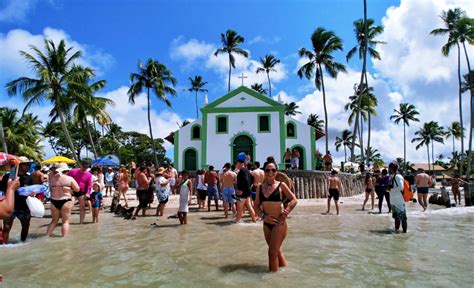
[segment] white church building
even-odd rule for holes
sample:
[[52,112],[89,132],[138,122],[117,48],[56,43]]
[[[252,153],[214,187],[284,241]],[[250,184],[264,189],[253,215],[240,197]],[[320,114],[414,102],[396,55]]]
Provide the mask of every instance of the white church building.
[[[285,115],[285,105],[244,86],[241,86],[201,108],[202,119],[198,119],[174,132],[174,136],[166,139],[174,144],[174,167],[180,171],[185,170],[192,171],[212,165],[219,170],[226,162],[235,163],[235,159],[240,152],[250,152],[251,162],[258,161],[263,164],[268,156],[273,156],[279,164],[280,168],[284,168],[284,154],[287,148],[296,148],[300,154],[300,170],[311,170],[315,168],[316,134],[315,128]],[[322,134],[318,130],[318,137]]]

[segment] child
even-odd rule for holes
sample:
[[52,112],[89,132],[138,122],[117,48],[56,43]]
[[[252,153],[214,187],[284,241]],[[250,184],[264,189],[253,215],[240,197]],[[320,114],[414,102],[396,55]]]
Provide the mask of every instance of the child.
[[99,210],[101,206],[103,203],[103,196],[100,190],[100,184],[96,181],[93,185],[93,193],[91,193],[90,198],[92,202],[92,211],[93,223],[98,223],[99,214]]
[[182,171],[182,178],[179,186],[180,186],[179,202],[178,217],[180,221],[180,224],[187,224],[187,222],[188,204],[191,198],[192,184],[188,177],[189,176],[187,171]]

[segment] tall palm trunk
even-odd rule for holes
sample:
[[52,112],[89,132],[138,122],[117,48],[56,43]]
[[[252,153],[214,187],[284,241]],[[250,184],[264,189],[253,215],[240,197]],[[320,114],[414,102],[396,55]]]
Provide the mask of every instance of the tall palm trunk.
[[403,122],[404,134],[404,164],[403,171],[405,175],[406,173],[408,168],[406,164],[407,163],[406,160],[406,126],[405,122]]
[[150,136],[153,150],[155,165],[155,167],[158,167],[158,162],[157,153],[154,141],[152,129],[151,120],[150,109],[151,111],[150,98],[150,88],[147,88],[147,105],[148,110],[147,112],[148,116],[148,120]]
[[364,163],[367,155],[365,155],[363,139],[363,131],[364,133],[363,126],[363,121],[362,117],[360,117],[359,130],[360,143],[361,157],[362,163]]
[[231,67],[232,69],[231,62],[231,55],[229,52],[229,69],[228,84],[228,92],[230,92],[230,87],[231,71]]
[[271,88],[271,83],[269,75],[269,73],[267,70],[267,76],[269,87],[269,97],[273,96],[272,95]]
[[[369,150],[371,139],[371,118],[370,107],[367,108],[369,108],[368,115],[368,133],[367,146]],[[365,84],[367,88],[367,93],[369,92],[368,88],[369,88],[367,77],[367,73],[366,71],[364,78],[365,76]],[[366,163],[368,167],[369,165],[369,159],[367,159]],[[368,102],[369,107],[370,106],[370,102]]]
[[428,170],[431,170],[430,161],[430,155],[429,148],[429,144],[426,144],[427,149],[428,163]]
[[[96,124],[97,124],[96,121],[95,117],[92,117],[94,130],[97,131]],[[100,139],[98,139],[98,144],[97,142],[98,148],[99,153],[102,153],[102,147],[101,149]]]
[[94,143],[90,129],[88,129],[87,124],[87,119],[84,119],[83,122],[83,129],[86,129],[88,133],[89,140],[91,144],[93,151],[94,155],[94,159],[97,160],[97,152],[95,147],[95,143]]
[[[461,135],[461,163],[463,163],[464,163],[464,135],[462,105],[462,90],[461,88],[462,84],[460,67],[461,67],[460,59],[461,55],[459,43],[457,41],[458,59],[458,72],[457,70],[458,76],[458,83],[459,103],[459,115],[460,119]],[[463,164],[459,165],[459,174],[463,176]]]
[[328,116],[327,112],[326,99],[324,82],[322,69],[320,64],[318,64],[318,68],[320,71],[321,78],[321,82],[323,94],[323,102],[325,121],[325,131],[326,135],[325,140],[326,150],[326,154],[328,154],[329,150],[329,146],[328,123]]
[[472,133],[474,126],[473,111],[474,85],[473,80],[471,77],[471,70],[470,63],[465,44],[465,42],[462,42],[468,69],[468,82],[470,89],[470,120],[469,145],[468,161],[467,166],[466,172],[467,180],[468,182],[470,179],[471,166],[472,150]]
[[453,148],[452,154],[454,157],[455,149],[455,138],[453,134],[452,136]]
[[347,158],[346,145],[344,145],[344,154],[345,158],[343,159],[345,159],[344,163],[345,163],[347,162]]
[[[363,62],[361,76],[359,85],[359,89],[362,89],[363,87],[364,76],[366,72],[367,52],[367,5],[366,0],[363,1],[364,5],[364,36],[362,50],[363,48]],[[362,101],[362,93],[359,93],[358,98],[356,117],[354,126],[353,135],[356,135],[359,123],[358,121],[360,112],[360,109]],[[354,162],[355,158],[354,149],[355,151],[355,139],[354,137],[352,141],[351,152],[351,161]],[[363,158],[363,149],[360,151],[362,151],[361,155]]]
[[4,132],[3,123],[3,119],[0,119],[0,136],[2,140],[3,151],[8,154],[8,150],[6,141]]
[[[63,131],[64,132],[68,143],[69,149],[71,149],[71,154],[72,152],[74,158],[78,163],[80,160],[80,156],[77,155],[69,132],[67,128],[66,121],[64,115],[62,111],[58,111],[58,112],[60,119],[61,124]],[[57,101],[59,102],[58,99]]]
[[196,90],[195,98],[196,106],[196,119],[200,118],[199,117],[198,108],[198,91]]
[[435,163],[434,165],[435,160],[434,153],[434,141],[432,141],[431,144],[432,148],[431,152],[432,158],[432,165],[433,171],[432,171],[434,174],[434,167]]

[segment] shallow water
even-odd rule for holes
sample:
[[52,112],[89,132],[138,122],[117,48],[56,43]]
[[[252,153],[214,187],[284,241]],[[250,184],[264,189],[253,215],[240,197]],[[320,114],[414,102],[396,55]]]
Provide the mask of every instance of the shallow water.
[[[297,207],[289,220],[289,235],[284,244],[284,250],[289,266],[278,273],[267,273],[267,250],[263,236],[261,223],[230,224],[228,220],[223,219],[222,212],[191,212],[188,225],[180,226],[178,220],[149,217],[128,221],[105,212],[101,216],[99,224],[71,225],[71,234],[65,239],[54,237],[47,239],[43,237],[49,219],[33,219],[32,232],[27,243],[0,246],[0,272],[3,276],[3,287],[83,286],[106,287],[139,286],[148,287],[258,287],[301,287],[328,286],[351,287],[375,286],[396,287],[471,287],[474,267],[474,207],[442,209],[431,205],[429,212],[422,213],[416,204],[409,203],[409,234],[393,234],[393,223],[389,214],[372,214],[357,210],[360,206],[342,206],[342,216],[321,215],[323,207]],[[20,223],[16,221],[11,236],[12,241],[18,243]],[[78,216],[73,215],[73,224],[77,221]],[[54,235],[60,235],[59,226]]]

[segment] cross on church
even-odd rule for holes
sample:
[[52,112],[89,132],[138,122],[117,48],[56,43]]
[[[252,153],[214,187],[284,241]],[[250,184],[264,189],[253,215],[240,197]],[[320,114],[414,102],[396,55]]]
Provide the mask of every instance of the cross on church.
[[243,75],[245,74],[243,73],[242,72],[241,76],[237,77],[242,80],[242,82],[241,86],[244,86],[244,79],[249,77]]

